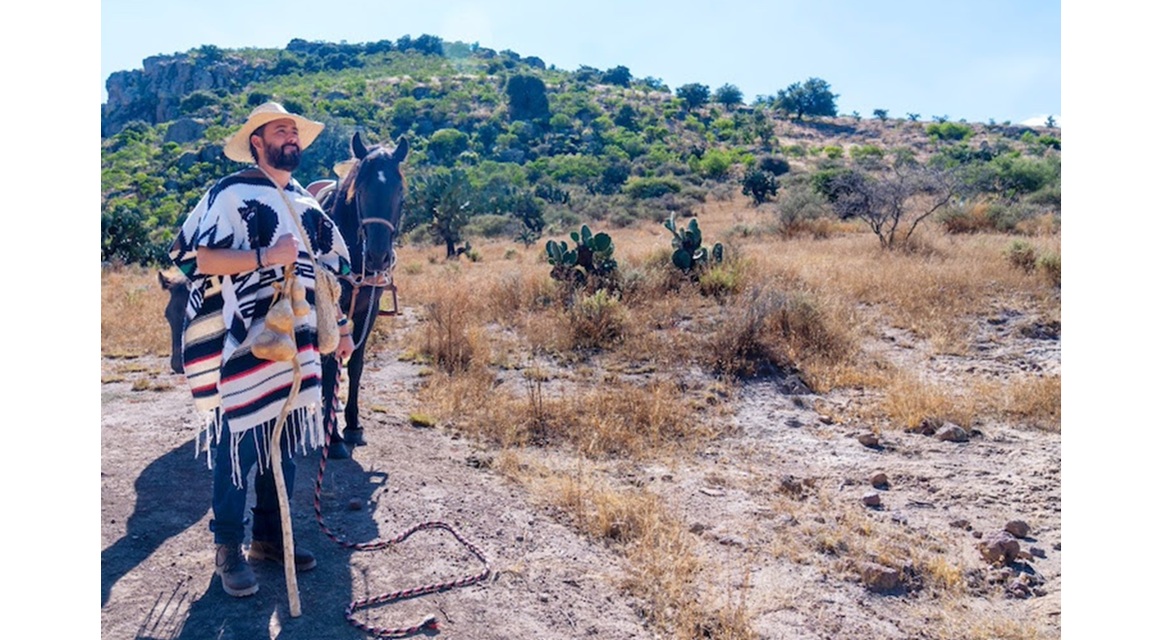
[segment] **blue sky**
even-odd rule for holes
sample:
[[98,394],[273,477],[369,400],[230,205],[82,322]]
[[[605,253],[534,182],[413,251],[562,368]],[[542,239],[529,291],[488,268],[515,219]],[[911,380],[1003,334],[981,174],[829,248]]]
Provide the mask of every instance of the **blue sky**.
[[141,68],[144,57],[185,51],[206,43],[222,47],[284,47],[292,38],[355,43],[426,34],[539,57],[555,67],[572,70],[583,64],[606,70],[619,64],[628,67],[634,77],[659,77],[672,89],[693,81],[715,88],[730,82],[741,89],[747,102],[813,76],[829,81],[841,113],[871,117],[875,108],[887,109],[893,118],[916,112],[924,121],[939,115],[955,120],[1014,122],[1061,113],[1060,3],[1052,0],[969,0],[948,5],[912,0],[828,0],[739,2],[730,0],[611,1],[469,0],[422,1],[348,0],[328,4],[290,0],[275,3],[210,0],[105,0],[101,5],[101,103],[107,76],[114,71]]

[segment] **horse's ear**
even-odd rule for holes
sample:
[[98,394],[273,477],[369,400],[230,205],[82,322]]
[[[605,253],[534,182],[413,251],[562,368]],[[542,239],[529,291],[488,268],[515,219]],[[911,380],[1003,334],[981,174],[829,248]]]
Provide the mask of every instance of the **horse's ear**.
[[352,148],[354,156],[358,159],[363,159],[368,155],[368,151],[361,139],[359,131],[354,133],[352,140]]
[[405,159],[409,149],[409,145],[405,136],[401,136],[395,149],[392,154],[393,159],[397,162],[401,162]]

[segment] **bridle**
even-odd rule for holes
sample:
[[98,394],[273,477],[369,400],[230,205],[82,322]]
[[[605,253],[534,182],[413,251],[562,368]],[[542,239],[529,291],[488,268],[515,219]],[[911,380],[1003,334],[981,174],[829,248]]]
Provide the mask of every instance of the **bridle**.
[[[380,224],[389,230],[395,238],[398,232],[396,225],[390,219],[377,216],[363,217],[359,197],[357,193],[354,207],[358,218],[357,237],[360,243],[360,272],[337,276],[342,280],[350,284],[352,292],[349,308],[349,316],[354,312],[357,298],[361,289],[368,288],[370,297],[369,312],[382,313],[377,309],[383,291],[390,290],[395,301],[395,287],[392,274],[396,261],[395,250],[393,246],[387,268],[381,271],[368,271],[366,267],[366,258],[368,254],[366,227],[371,224]],[[338,203],[339,185],[333,185],[331,195],[331,212],[334,213]],[[363,331],[354,341],[354,349],[358,350],[367,339],[367,331]],[[397,309],[393,303],[393,314]]]

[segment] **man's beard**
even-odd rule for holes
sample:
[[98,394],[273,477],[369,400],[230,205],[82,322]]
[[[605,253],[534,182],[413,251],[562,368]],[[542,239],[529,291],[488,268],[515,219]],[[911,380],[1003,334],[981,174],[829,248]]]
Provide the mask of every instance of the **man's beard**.
[[[276,169],[288,171],[294,171],[300,165],[300,150],[298,145],[290,144],[283,147],[269,146],[268,151],[268,160],[270,165]],[[287,151],[283,148],[288,147]]]

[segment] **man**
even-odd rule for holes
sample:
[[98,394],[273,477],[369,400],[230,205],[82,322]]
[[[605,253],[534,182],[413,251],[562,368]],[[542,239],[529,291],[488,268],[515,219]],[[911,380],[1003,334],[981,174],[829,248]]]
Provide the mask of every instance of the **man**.
[[[258,584],[248,559],[284,562],[278,498],[270,463],[271,434],[292,388],[295,374],[292,361],[261,360],[251,350],[289,264],[314,300],[314,269],[326,268],[340,274],[350,271],[347,247],[338,230],[310,194],[292,178],[302,152],[316,139],[324,125],[290,113],[275,101],[258,106],[224,148],[227,158],[255,165],[225,177],[211,187],[188,218],[169,252],[174,262],[193,281],[185,328],[184,365],[196,406],[209,416],[202,437],[213,473],[213,518],[210,525],[216,544],[215,566],[226,594],[243,597],[257,592]],[[322,447],[321,361],[317,346],[316,310],[295,319],[294,334],[301,383],[290,408],[280,443],[283,473],[289,498],[294,487],[294,452]],[[254,485],[256,501],[252,513],[252,542],[246,559],[242,549],[248,474],[256,466]],[[314,555],[296,545],[294,558],[297,570],[306,571],[317,566]],[[355,348],[344,323],[335,357],[346,359]],[[319,264],[314,266],[301,239],[298,216]]]

